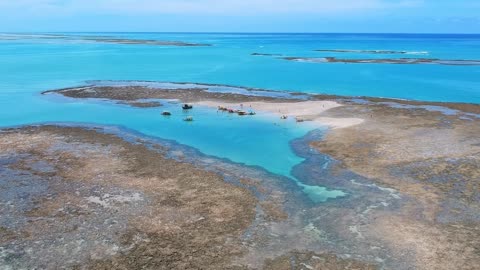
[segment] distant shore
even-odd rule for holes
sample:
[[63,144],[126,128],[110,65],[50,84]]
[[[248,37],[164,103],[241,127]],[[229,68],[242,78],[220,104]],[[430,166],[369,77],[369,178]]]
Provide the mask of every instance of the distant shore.
[[0,34],[0,40],[16,40],[29,39],[52,40],[65,40],[82,41],[102,43],[107,43],[129,45],[140,45],[163,46],[188,47],[197,47],[212,46],[211,44],[189,43],[190,42],[176,41],[157,40],[149,39],[139,39],[121,38],[113,36],[94,35],[90,36],[82,35],[74,35],[52,34]]

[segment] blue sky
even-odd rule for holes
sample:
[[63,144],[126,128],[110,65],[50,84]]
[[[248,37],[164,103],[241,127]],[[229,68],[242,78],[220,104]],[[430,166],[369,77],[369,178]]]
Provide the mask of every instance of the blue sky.
[[392,33],[396,32],[409,33],[480,33],[480,0],[299,0],[0,0],[0,32],[65,31],[119,31],[190,32],[375,32]]

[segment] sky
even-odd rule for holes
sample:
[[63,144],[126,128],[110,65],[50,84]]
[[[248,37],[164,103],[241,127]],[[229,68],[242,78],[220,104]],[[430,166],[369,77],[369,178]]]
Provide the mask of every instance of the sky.
[[0,0],[0,32],[155,32],[334,32],[363,33],[480,33],[480,0]]

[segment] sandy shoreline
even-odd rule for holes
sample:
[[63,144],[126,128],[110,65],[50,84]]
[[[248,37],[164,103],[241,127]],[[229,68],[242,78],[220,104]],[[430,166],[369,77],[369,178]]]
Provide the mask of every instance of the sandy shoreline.
[[344,128],[360,124],[365,120],[358,118],[339,118],[323,117],[322,114],[330,109],[342,106],[340,103],[333,101],[312,101],[290,102],[258,102],[236,103],[228,103],[208,100],[210,101],[207,101],[196,102],[195,104],[215,108],[222,106],[232,107],[238,109],[242,109],[241,104],[243,104],[243,109],[263,112],[273,114],[279,117],[284,115],[293,118],[301,119],[313,124],[314,129],[315,127],[322,128],[326,126],[334,129],[339,128]]
[[[290,118],[300,119],[315,128],[321,128],[328,127],[333,129],[344,128],[361,124],[365,119],[350,117],[334,118],[325,116],[324,113],[329,110],[345,105],[333,99],[325,100],[321,99],[311,100],[295,99],[295,94],[288,98],[276,97],[269,96],[269,91],[263,89],[265,96],[207,91],[206,87],[210,85],[198,85],[198,88],[190,88],[168,89],[136,86],[120,86],[116,87],[104,86],[91,86],[48,91],[42,94],[54,93],[58,93],[68,97],[79,98],[97,98],[108,99],[136,107],[159,107],[162,105],[157,101],[147,101],[152,99],[177,100],[180,102],[189,103],[216,109],[221,106],[234,109],[267,113],[279,118],[286,115]],[[251,90],[245,89],[246,93]]]
[[236,103],[228,103],[208,100],[210,101],[203,101],[197,102],[194,104],[215,108],[222,106],[233,107],[237,109],[242,109],[264,112],[274,114],[279,117],[284,115],[293,118],[301,119],[313,124],[314,126],[320,128],[327,126],[334,129],[340,128],[344,128],[360,124],[364,122],[364,120],[360,118],[335,118],[322,116],[323,113],[331,109],[339,107],[344,105],[334,101],[312,101],[290,102],[291,103],[283,102],[258,102]]

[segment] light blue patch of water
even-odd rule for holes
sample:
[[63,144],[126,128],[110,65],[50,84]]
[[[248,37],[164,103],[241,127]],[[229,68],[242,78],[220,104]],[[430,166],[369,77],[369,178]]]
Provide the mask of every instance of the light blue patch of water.
[[[291,175],[291,169],[304,160],[294,154],[288,142],[304,135],[312,129],[306,125],[299,125],[292,120],[288,121],[282,121],[269,115],[259,113],[254,116],[242,116],[218,112],[214,109],[196,106],[193,110],[187,112],[181,109],[181,104],[163,102],[164,106],[156,108],[134,108],[127,105],[119,105],[108,101],[92,100],[81,100],[65,98],[55,94],[36,95],[19,98],[19,104],[28,104],[28,108],[21,109],[22,106],[8,102],[3,105],[4,112],[0,117],[1,126],[10,126],[37,123],[60,122],[91,123],[124,126],[150,136],[173,140],[186,145],[192,146],[206,154],[228,159],[232,161],[252,166],[259,166],[273,173],[288,177],[298,184],[312,200],[319,202],[345,195],[343,192],[319,187],[305,185]],[[172,116],[167,117],[160,115],[163,110],[171,111]],[[192,116],[195,120],[189,123],[182,120],[188,116]]]
[[480,35],[369,35],[339,34],[273,34],[255,35],[213,34],[99,33],[95,35],[140,39],[175,40],[214,44],[210,47],[170,47],[139,45],[125,45],[73,40],[0,40],[0,73],[2,77],[0,88],[21,82],[23,87],[32,86],[36,89],[47,82],[70,87],[67,82],[83,82],[87,80],[142,80],[223,84],[272,89],[356,96],[371,96],[436,101],[480,103],[480,66],[402,65],[376,64],[319,64],[291,62],[272,57],[250,56],[253,52],[278,53],[288,56],[320,57],[331,56],[342,58],[356,57],[360,58],[420,57],[416,55],[398,55],[327,53],[313,51],[317,49],[387,50],[419,52],[428,52],[428,58],[448,59],[480,60]]
[[[356,96],[373,96],[438,101],[452,101],[480,103],[480,66],[466,66],[354,64],[319,64],[290,62],[275,57],[251,56],[253,52],[281,54],[287,56],[321,57],[332,56],[345,58],[345,54],[315,52],[314,49],[329,49],[427,51],[430,58],[480,60],[480,35],[374,35],[328,34],[198,34],[98,33],[97,35],[107,35],[126,38],[169,40],[214,44],[210,47],[183,47],[135,45],[123,45],[80,40],[41,39],[34,37],[18,40],[0,40],[0,126],[7,126],[47,122],[81,122],[103,124],[121,125],[148,135],[171,139],[196,148],[204,153],[251,165],[260,166],[272,172],[290,177],[291,168],[302,161],[288,145],[291,140],[305,135],[310,129],[291,122],[274,123],[260,114],[252,119],[219,115],[213,110],[198,108],[192,113],[195,119],[193,123],[182,122],[183,112],[175,105],[167,105],[163,108],[138,109],[125,106],[81,100],[70,101],[49,96],[40,96],[39,91],[82,85],[89,80],[133,80],[207,83],[306,92]],[[338,195],[319,187],[303,186],[304,191],[317,201]],[[159,115],[162,109],[170,109],[175,114],[168,119]],[[222,86],[218,91],[244,91]],[[354,53],[347,57],[366,57]],[[379,55],[368,55],[368,57],[386,57]]]

